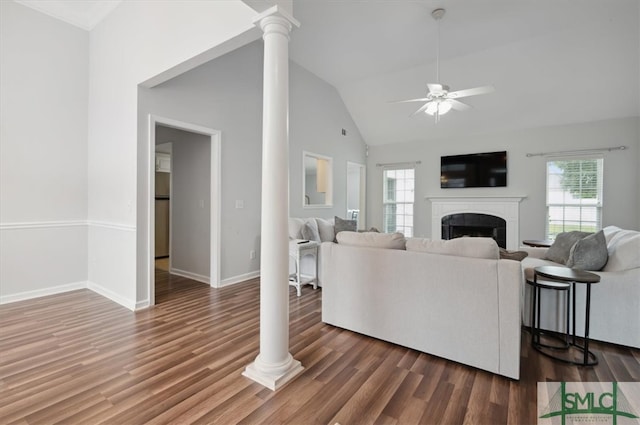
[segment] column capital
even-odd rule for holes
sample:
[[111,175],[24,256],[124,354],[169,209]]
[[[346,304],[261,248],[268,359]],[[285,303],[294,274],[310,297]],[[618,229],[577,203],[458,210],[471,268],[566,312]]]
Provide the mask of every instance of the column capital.
[[272,29],[267,30],[271,23],[277,25],[274,30],[275,31],[281,32],[288,36],[288,33],[295,27],[300,27],[300,22],[294,18],[291,14],[278,5],[274,5],[274,6],[257,15],[253,20],[254,25],[259,27],[266,33]]

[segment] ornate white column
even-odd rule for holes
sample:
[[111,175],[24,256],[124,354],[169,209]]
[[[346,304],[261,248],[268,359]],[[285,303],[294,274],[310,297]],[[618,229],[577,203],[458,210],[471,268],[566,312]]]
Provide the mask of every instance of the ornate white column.
[[264,32],[263,144],[262,163],[261,267],[260,310],[260,351],[254,362],[246,367],[243,375],[273,390],[281,386],[303,370],[302,365],[289,352],[288,224],[289,206],[288,104],[289,100],[288,57],[289,34],[293,26],[299,26],[298,22],[277,5],[258,15],[254,21]]

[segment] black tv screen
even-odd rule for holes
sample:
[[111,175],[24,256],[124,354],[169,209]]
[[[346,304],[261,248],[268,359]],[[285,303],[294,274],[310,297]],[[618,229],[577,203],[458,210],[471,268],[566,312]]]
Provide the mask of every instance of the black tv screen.
[[495,152],[448,156],[441,157],[441,188],[499,187],[505,187],[507,184],[507,151]]

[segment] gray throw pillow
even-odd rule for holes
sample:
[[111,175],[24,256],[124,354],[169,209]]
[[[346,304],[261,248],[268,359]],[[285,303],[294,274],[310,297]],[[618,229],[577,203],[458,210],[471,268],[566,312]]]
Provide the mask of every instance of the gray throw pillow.
[[[353,232],[357,231],[357,221],[355,220],[345,220],[335,216],[335,234],[337,235],[339,232],[344,231],[353,231]],[[333,241],[337,243],[337,239]]]
[[321,241],[317,227],[317,226],[312,225],[310,221],[307,221],[302,228],[301,231],[303,239],[309,240],[310,241],[321,242]]
[[595,271],[600,270],[606,265],[608,258],[608,254],[605,236],[602,230],[594,234],[585,237],[574,244],[571,249],[569,257],[566,263],[568,267],[580,270],[590,270]]
[[592,235],[592,233],[577,231],[573,231],[571,232],[565,232],[558,234],[554,242],[547,251],[544,259],[552,261],[561,264],[566,264],[572,247],[577,241],[589,235]]

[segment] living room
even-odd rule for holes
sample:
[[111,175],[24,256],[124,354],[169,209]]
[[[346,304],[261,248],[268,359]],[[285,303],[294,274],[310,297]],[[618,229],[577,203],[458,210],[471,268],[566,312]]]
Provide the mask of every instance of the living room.
[[[259,258],[249,258],[260,237],[261,79],[262,44],[259,33],[247,29],[254,13],[243,4],[203,5],[189,12],[174,5],[154,5],[154,22],[145,21],[143,31],[129,19],[143,19],[151,11],[140,4],[125,4],[89,33],[15,3],[3,2],[2,175],[2,281],[0,299],[3,303],[88,287],[133,311],[147,306],[150,254],[145,244],[148,186],[148,114],[218,129],[222,134],[221,251],[219,282],[230,282],[259,271]],[[573,30],[565,28],[567,15],[560,14],[538,33],[531,28],[532,40],[548,30],[545,48],[552,50],[561,33],[574,43],[549,55],[554,59],[566,57],[567,62],[547,62],[540,45],[535,44],[535,72],[500,85],[498,73],[520,73],[495,57],[497,50],[484,50],[446,53],[448,40],[464,37],[455,27],[455,6],[442,22],[442,77],[459,89],[493,83],[496,93],[469,99],[473,110],[444,114],[436,125],[432,116],[408,117],[420,105],[391,105],[387,101],[424,96],[425,85],[435,77],[433,40],[420,40],[425,56],[412,70],[424,76],[422,84],[392,91],[379,83],[406,76],[392,69],[353,83],[332,84],[319,76],[322,72],[296,62],[296,29],[292,33],[290,72],[290,215],[294,217],[346,216],[346,161],[367,164],[366,227],[382,227],[382,171],[376,164],[417,161],[413,235],[432,237],[431,198],[444,196],[521,197],[518,239],[544,239],[546,222],[546,157],[533,154],[627,146],[627,150],[598,152],[604,158],[602,224],[631,229],[640,229],[640,132],[638,74],[638,2],[619,1],[603,27],[588,42],[578,37],[586,29],[599,27],[597,17],[605,8],[595,1]],[[507,150],[508,154],[508,186],[503,188],[457,190],[439,188],[441,156]],[[305,208],[301,187],[303,150],[333,157],[334,201],[331,208]],[[315,14],[312,4],[300,8],[301,35],[306,25],[318,29],[324,15],[305,23],[303,16]],[[424,25],[434,27],[428,12],[439,4],[420,4],[425,10]],[[549,10],[533,15],[526,24],[535,27]],[[534,65],[522,62],[523,53],[513,61],[524,67]],[[518,51],[516,42],[500,48]],[[310,46],[306,57],[320,54]],[[228,37],[235,41],[216,49]],[[572,52],[584,44],[586,52]],[[195,57],[196,64],[182,65]],[[324,22],[338,32],[338,25]],[[41,124],[32,125],[36,115]]]
[[[628,78],[639,65],[627,32],[635,29],[632,13],[594,3],[573,31],[567,32],[559,16],[553,22],[571,43],[599,20],[598,10],[608,10],[617,29],[610,37],[623,37],[625,50],[609,49],[607,43],[599,40],[599,58],[609,54],[611,62],[603,66],[613,72],[627,100],[618,104],[618,95],[609,100],[611,110],[604,109],[600,103],[576,116],[577,104],[586,104],[591,92],[580,82],[562,107],[568,116],[562,121],[557,108],[543,115],[543,111],[559,102],[542,102],[536,92],[550,81],[537,81],[528,98],[517,78],[510,80],[504,90],[492,74],[510,64],[493,65],[476,59],[474,55],[463,58],[473,64],[442,62],[443,78],[464,78],[461,87],[494,83],[496,92],[468,99],[473,110],[448,113],[436,125],[432,116],[408,117],[419,105],[393,105],[387,101],[422,95],[406,88],[392,92],[383,83],[405,79],[400,71],[336,88],[292,61],[291,70],[290,169],[290,216],[346,216],[345,160],[367,164],[367,226],[382,228],[382,169],[375,164],[421,160],[416,169],[414,236],[432,236],[430,196],[521,196],[519,239],[544,239],[546,209],[545,158],[526,154],[628,146],[628,151],[604,151],[602,223],[633,229],[638,227],[638,156],[637,79]],[[48,123],[33,136],[24,132],[35,105],[27,105],[23,116],[15,112],[15,128],[3,138],[5,153],[25,155],[12,146],[31,146],[30,150],[43,152],[36,141],[50,140],[46,147],[52,149],[48,126],[66,126],[59,147],[37,163],[27,159],[8,162],[4,205],[3,230],[7,232],[9,223],[61,223],[43,233],[32,229],[13,229],[5,235],[6,251],[25,259],[27,252],[18,252],[8,238],[34,237],[33,244],[46,252],[54,251],[58,239],[77,240],[66,253],[46,264],[64,264],[45,276],[21,277],[20,288],[3,288],[2,296],[89,281],[130,309],[149,301],[144,268],[135,265],[148,263],[143,242],[146,226],[146,123],[145,93],[176,93],[178,82],[196,92],[198,83],[216,87],[196,68],[191,79],[184,76],[149,90],[159,79],[147,70],[151,61],[141,60],[134,46],[122,45],[129,56],[127,71],[140,61],[139,77],[114,69],[89,75],[80,58],[89,53],[89,33],[68,25],[62,36],[68,50],[57,52],[65,61],[42,57],[42,65],[25,63],[20,53],[37,47],[17,44],[11,58],[18,76],[35,73],[42,83],[37,92],[41,100],[48,91],[66,87],[66,95],[55,93],[51,98],[74,98],[75,117],[51,115],[55,104],[42,106]],[[222,232],[225,259],[219,270],[221,281],[257,272],[259,264],[248,256],[259,236],[258,183],[257,173],[244,180],[230,164],[247,164],[243,172],[251,172],[258,163],[261,142],[259,42],[205,65],[222,73],[218,85],[231,84],[239,95],[235,100],[229,89],[210,111],[202,107],[199,115],[189,107],[198,97],[181,94],[183,109],[173,111],[161,105],[152,113],[229,132],[212,114],[224,112],[223,101],[243,109],[229,118],[233,125],[244,127],[238,137],[231,131],[223,141],[223,182],[242,185],[223,192],[223,220],[242,235]],[[508,152],[508,186],[503,188],[454,190],[439,188],[439,160],[441,156],[503,150]],[[334,199],[332,208],[304,209],[300,185],[303,150],[334,157]],[[423,39],[426,63],[410,70],[421,75],[418,91],[434,76],[434,43]],[[114,78],[137,78],[135,92],[122,93],[122,100],[114,98]],[[6,99],[17,99],[34,88],[26,78],[8,88]],[[422,6],[427,16],[411,18],[411,22],[434,30],[429,5],[411,4],[410,13]],[[112,27],[105,22],[91,33],[91,59],[98,60],[100,32]],[[567,47],[554,51],[550,35],[535,49],[538,56],[545,45],[550,57],[537,57],[533,60],[556,59]],[[565,75],[562,84],[572,83],[576,65],[554,67],[553,79]],[[461,36],[446,24],[455,18],[455,8],[442,21],[442,41]],[[52,187],[40,186],[14,177],[28,173],[47,178]],[[100,108],[81,108],[87,93],[86,80],[91,83],[90,105],[110,99],[115,102]],[[7,262],[4,281],[12,282],[25,266],[18,260],[15,269]],[[319,29],[312,19],[318,6],[305,4],[298,13],[309,15],[312,36]],[[45,32],[46,15],[29,27],[52,40],[53,29]],[[605,70],[586,67],[582,79],[595,78]],[[235,200],[245,201],[247,206],[241,215],[235,215]],[[67,203],[59,204],[53,195],[62,189]],[[302,26],[297,35],[305,42],[310,36]],[[51,71],[43,77],[36,68],[46,64]],[[349,30],[337,22],[331,24],[334,32]],[[122,33],[121,25],[112,15],[114,32]],[[124,266],[114,271],[106,257]],[[575,52],[576,61],[585,61],[585,52]],[[513,98],[517,100],[511,107],[498,104]],[[105,44],[105,62],[113,54]],[[479,75],[464,73],[471,65]],[[322,16],[326,19],[339,13],[327,11]],[[131,119],[131,108],[138,109],[137,118]],[[496,129],[488,132],[486,122],[492,122]],[[23,199],[23,193],[32,193],[29,203]],[[122,113],[119,127],[111,124]],[[360,118],[370,108],[372,118]],[[68,170],[63,174],[54,172],[59,166]],[[633,2],[622,2],[620,6],[634,7]],[[138,285],[122,285],[134,278]],[[624,25],[618,25],[618,18],[625,17]],[[83,120],[100,127],[82,125]],[[540,114],[542,124],[533,124]],[[297,40],[292,34],[292,50]],[[137,87],[144,78],[150,81]],[[525,64],[512,71],[517,74]],[[366,25],[375,27],[375,19]],[[90,143],[85,142],[88,130]]]

